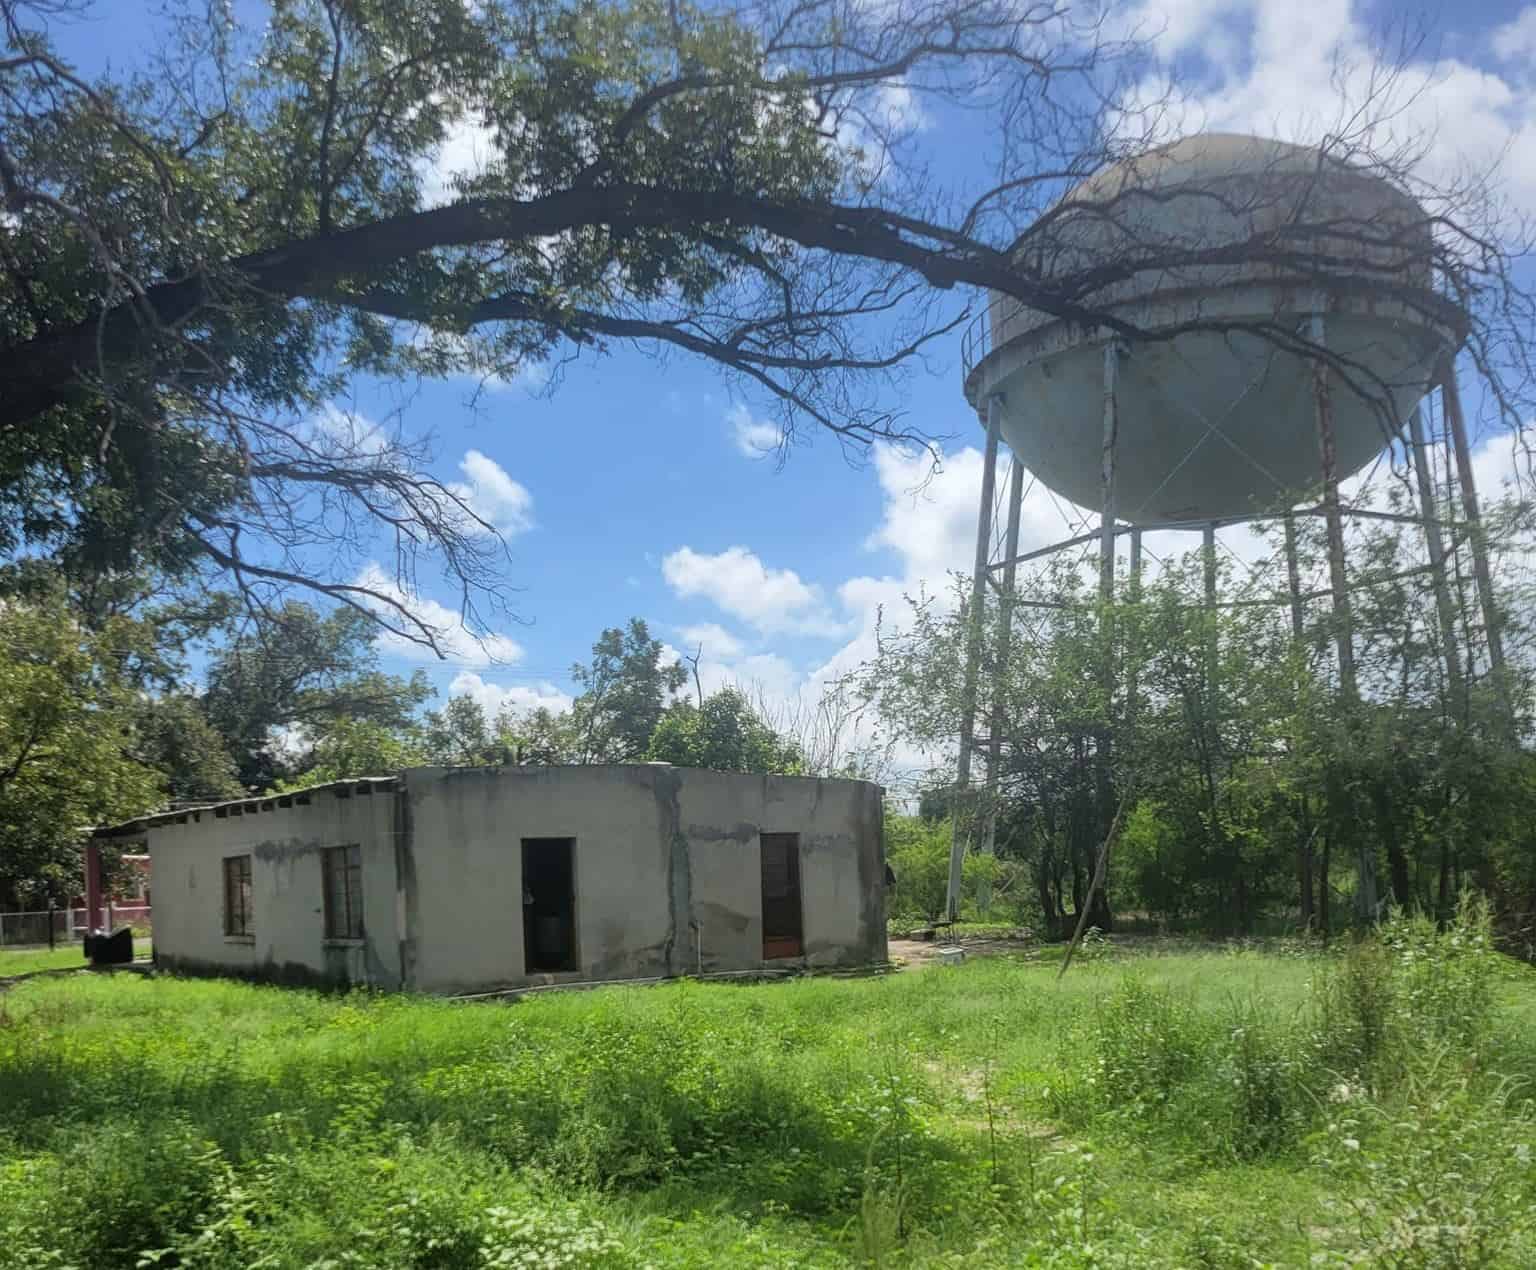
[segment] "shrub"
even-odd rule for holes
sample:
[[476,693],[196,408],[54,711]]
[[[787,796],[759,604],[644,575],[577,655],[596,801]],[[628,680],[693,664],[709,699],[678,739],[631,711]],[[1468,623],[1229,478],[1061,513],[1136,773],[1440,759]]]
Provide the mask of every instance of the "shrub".
[[1332,1173],[1343,1198],[1330,1201],[1350,1239],[1314,1259],[1315,1264],[1346,1266],[1379,1265],[1415,1270],[1530,1264],[1536,1255],[1536,1169],[1536,1129],[1529,1103],[1517,1100],[1508,1081],[1483,1089],[1461,1073],[1445,1047],[1420,1057],[1406,1076],[1401,1098],[1386,1102],[1363,1101],[1346,1106],[1317,1141],[1314,1162]]
[[1273,1010],[1252,1000],[1235,1004],[1218,1038],[1210,1079],[1194,1092],[1195,1103],[1187,1108],[1190,1117],[1205,1122],[1233,1157],[1246,1159],[1279,1153],[1299,1142],[1316,1104],[1309,1089],[1315,1079],[1298,1029],[1276,1020]]
[[1485,900],[1470,892],[1462,897],[1454,921],[1442,931],[1427,916],[1394,914],[1375,932],[1357,941],[1315,981],[1316,1047],[1319,1061],[1343,1077],[1361,1079],[1376,1089],[1389,1082],[1426,1048],[1445,1047],[1473,1063],[1492,1032],[1494,1006],[1493,993],[1498,957],[1493,945],[1490,913]]

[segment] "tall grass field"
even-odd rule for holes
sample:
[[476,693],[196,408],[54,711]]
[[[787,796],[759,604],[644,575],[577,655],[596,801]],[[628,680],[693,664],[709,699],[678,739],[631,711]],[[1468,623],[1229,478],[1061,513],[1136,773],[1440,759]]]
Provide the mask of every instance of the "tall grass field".
[[1536,1265],[1536,974],[1492,951],[1484,914],[1472,903],[1452,930],[1399,919],[1368,940],[1320,951],[1298,945],[1132,957],[1099,943],[1057,983],[1055,959],[982,960],[867,980],[720,986],[696,983],[547,995],[512,1005],[459,1004],[401,996],[331,996],[223,982],[85,974],[23,982],[0,996],[0,1266],[22,1268],[485,1267],[1528,1267]]

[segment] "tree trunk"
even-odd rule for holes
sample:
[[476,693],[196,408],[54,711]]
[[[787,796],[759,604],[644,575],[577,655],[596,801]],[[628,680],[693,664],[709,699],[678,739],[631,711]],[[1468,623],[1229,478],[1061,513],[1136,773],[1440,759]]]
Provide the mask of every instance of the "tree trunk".
[[1388,859],[1391,890],[1395,903],[1406,912],[1412,905],[1413,895],[1407,858],[1400,836],[1391,794],[1380,782],[1371,781],[1371,795],[1376,815],[1378,831],[1385,846]]
[[1298,854],[1298,886],[1300,901],[1300,925],[1304,931],[1311,932],[1315,916],[1313,891],[1314,879],[1314,831],[1310,825],[1305,798],[1298,800],[1300,843]]
[[1330,874],[1332,834],[1331,829],[1324,834],[1319,874],[1318,900],[1321,928],[1325,938],[1331,936]]
[[1449,922],[1451,917],[1450,882],[1451,874],[1451,854],[1448,838],[1443,832],[1441,837],[1436,906],[1436,916],[1438,925],[1443,929]]
[[1091,899],[1088,917],[1088,928],[1097,927],[1102,933],[1110,933],[1113,928],[1113,916],[1107,897],[1107,886],[1094,891]]

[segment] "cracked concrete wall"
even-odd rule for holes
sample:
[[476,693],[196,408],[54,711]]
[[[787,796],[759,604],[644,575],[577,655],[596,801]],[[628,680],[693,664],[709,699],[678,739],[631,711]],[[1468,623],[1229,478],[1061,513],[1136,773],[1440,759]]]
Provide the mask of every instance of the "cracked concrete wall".
[[652,765],[598,767],[412,770],[403,776],[410,813],[412,987],[433,992],[489,990],[551,979],[524,973],[520,862],[522,838],[574,838],[578,972],[566,977],[593,980],[756,968],[763,965],[759,833],[787,832],[800,834],[806,962],[816,965],[857,964],[886,958],[880,789],[866,782],[712,772]]
[[[148,830],[156,958],[167,966],[291,982],[371,984],[391,988],[401,986],[393,838],[394,796],[385,791],[337,797],[333,791],[319,790],[307,802],[281,806],[276,798],[250,800],[254,810],[220,816],[210,809],[187,814],[185,823],[154,826]],[[335,943],[324,939],[322,849],[353,844],[360,846],[365,939],[357,943]],[[223,859],[242,854],[252,855],[252,936],[245,938],[224,935]]]
[[[799,834],[806,965],[861,964],[886,958],[881,790],[866,782],[710,772],[653,765],[598,767],[410,770],[400,777],[398,791],[343,797],[319,789],[305,806],[259,800],[264,810],[220,817],[209,810],[149,830],[157,955],[173,966],[297,982],[351,982],[435,992],[485,991],[568,978],[597,980],[750,969],[763,965],[759,834]],[[578,972],[554,976],[525,973],[520,848],[524,838],[574,838]],[[324,941],[321,850],[353,842],[361,847],[366,940],[359,946],[338,946]],[[223,936],[222,859],[251,853],[255,936],[250,941]]]

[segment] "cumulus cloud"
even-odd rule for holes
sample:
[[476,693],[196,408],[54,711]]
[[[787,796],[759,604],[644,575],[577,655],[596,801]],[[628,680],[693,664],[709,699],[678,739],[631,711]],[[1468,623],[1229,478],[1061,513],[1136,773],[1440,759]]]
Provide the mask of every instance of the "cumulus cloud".
[[749,549],[737,545],[715,554],[700,553],[685,545],[662,560],[662,575],[675,594],[685,598],[704,597],[725,612],[748,622],[762,633],[836,634],[840,626],[827,612],[820,589],[804,582],[794,570],[769,568]]
[[877,124],[889,133],[914,132],[926,131],[932,124],[932,118],[924,109],[909,84],[902,78],[882,83],[875,91],[870,112]]
[[457,178],[473,177],[480,174],[498,153],[494,138],[494,130],[474,115],[466,115],[449,128],[446,136],[433,158],[417,163],[417,174],[421,184],[423,205],[430,208],[449,204],[458,196],[453,184]]
[[551,682],[544,680],[528,683],[501,684],[466,669],[459,673],[449,685],[448,696],[467,696],[476,701],[491,719],[504,710],[522,716],[542,707],[558,714],[567,710],[573,705],[573,697]]
[[466,479],[449,486],[475,514],[505,535],[519,534],[533,527],[533,499],[528,490],[509,475],[501,465],[478,450],[469,449],[458,466]]
[[324,448],[332,448],[345,454],[379,456],[387,451],[391,442],[390,437],[380,425],[364,413],[346,408],[334,402],[326,402],[311,419],[317,443]]
[[531,393],[540,393],[548,386],[552,376],[552,368],[548,362],[525,362],[510,379],[500,378],[493,381],[496,386],[521,387]]
[[[458,613],[435,600],[408,592],[376,562],[369,561],[354,580],[355,584],[403,606],[436,632],[445,660],[451,664],[473,667],[513,664],[522,659],[525,651],[517,642],[504,634],[492,632],[479,635],[466,629]],[[398,634],[386,632],[379,636],[377,646],[382,653],[412,661],[435,662],[440,660],[431,650]],[[392,611],[384,602],[375,602],[379,612],[392,615]]]
[[[768,652],[742,655],[740,651],[712,653],[706,644],[697,669],[698,683],[707,697],[726,687],[736,688],[751,700],[767,702],[771,712],[799,694],[805,677],[790,660],[779,654]],[[682,665],[689,675],[689,680],[678,696],[691,701],[695,696],[694,666],[678,649],[665,642],[662,646],[662,664],[674,662]],[[690,659],[697,644],[686,650]]]
[[1317,142],[1344,126],[1375,120],[1371,141],[1384,150],[1401,143],[1425,147],[1420,174],[1435,185],[1450,185],[1469,170],[1479,173],[1495,168],[1515,204],[1527,207],[1536,196],[1536,98],[1529,90],[1530,49],[1536,48],[1536,6],[1527,6],[1514,20],[1490,33],[1488,49],[1506,65],[1504,75],[1455,57],[1411,59],[1386,76],[1360,0],[1245,0],[1234,4],[1200,0],[1145,0],[1122,11],[1124,27],[1150,37],[1161,67],[1143,88],[1143,99],[1155,102],[1170,83],[1181,91],[1180,110],[1168,118],[1183,131],[1230,130],[1253,132],[1300,142]]
[[683,627],[679,632],[685,647],[691,650],[701,648],[713,658],[730,660],[740,656],[746,650],[742,641],[716,623],[702,623]]
[[726,417],[735,446],[740,453],[749,458],[760,458],[778,451],[783,443],[783,435],[779,426],[768,421],[756,419],[745,405],[738,403],[729,410]]
[[1536,57],[1536,4],[1524,7],[1515,18],[1495,30],[1492,37],[1491,46],[1496,56],[1506,62],[1519,63]]

